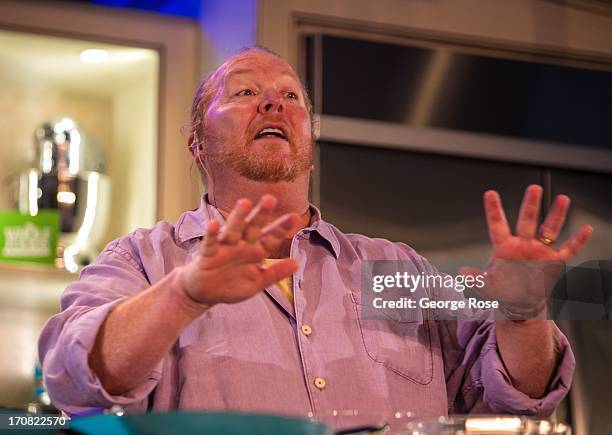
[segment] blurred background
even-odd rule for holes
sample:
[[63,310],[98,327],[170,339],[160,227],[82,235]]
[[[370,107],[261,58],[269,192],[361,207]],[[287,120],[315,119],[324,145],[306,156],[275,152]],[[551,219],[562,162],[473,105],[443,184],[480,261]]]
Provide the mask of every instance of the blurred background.
[[[260,44],[273,49],[291,62],[308,85],[319,122],[319,144],[310,195],[325,217],[346,232],[358,232],[408,243],[443,269],[448,263],[482,265],[490,254],[482,208],[482,192],[493,187],[501,193],[511,224],[515,221],[523,190],[531,182],[545,186],[545,209],[557,193],[569,194],[574,201],[563,238],[587,222],[595,227],[594,237],[576,261],[612,260],[612,0],[174,0],[97,0],[85,1],[1,0],[0,5],[0,313],[0,406],[22,408],[46,403],[37,363],[36,338],[46,319],[58,310],[61,291],[108,241],[162,219],[174,221],[182,211],[197,207],[202,190],[198,175],[189,158],[183,128],[188,122],[191,99],[200,77],[244,45]],[[612,433],[612,373],[612,326],[601,318],[560,324],[569,337],[577,356],[577,369],[570,397],[559,407],[558,416],[572,424],[576,434]]]

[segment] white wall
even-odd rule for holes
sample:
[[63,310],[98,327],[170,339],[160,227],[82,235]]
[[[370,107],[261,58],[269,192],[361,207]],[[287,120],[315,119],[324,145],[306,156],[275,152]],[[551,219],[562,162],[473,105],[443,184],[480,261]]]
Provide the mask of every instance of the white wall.
[[112,114],[113,136],[112,147],[108,163],[108,174],[112,180],[112,206],[113,214],[109,224],[107,240],[119,237],[139,227],[150,227],[155,223],[156,217],[158,138],[157,123],[157,68],[153,67],[150,74],[143,77],[135,78],[134,82],[118,90],[112,102],[113,110]]

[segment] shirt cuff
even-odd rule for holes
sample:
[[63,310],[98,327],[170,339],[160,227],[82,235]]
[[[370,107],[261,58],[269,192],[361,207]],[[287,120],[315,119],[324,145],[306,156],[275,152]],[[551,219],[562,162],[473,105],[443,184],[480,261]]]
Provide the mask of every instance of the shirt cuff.
[[482,370],[482,382],[484,389],[484,400],[494,412],[498,413],[528,415],[544,418],[550,416],[558,405],[568,392],[571,385],[575,363],[575,359],[567,339],[555,324],[554,331],[554,337],[559,355],[559,362],[545,395],[541,398],[535,399],[516,389],[513,385],[501,359],[495,341],[495,333],[490,334],[488,341],[493,341],[484,346]]
[[[65,372],[62,381],[70,384],[73,388],[58,385],[58,390],[69,394],[56,397],[51,396],[56,406],[69,413],[81,413],[86,412],[92,408],[109,408],[115,405],[120,405],[128,410],[139,411],[145,411],[147,406],[147,397],[153,391],[161,377],[162,362],[136,387],[121,395],[112,395],[105,390],[97,376],[89,366],[89,354],[94,345],[99,329],[110,311],[114,306],[122,302],[126,298],[122,298],[86,311],[73,321],[59,347],[63,355]],[[49,383],[51,379],[47,378],[45,382]],[[48,388],[51,393],[53,388]],[[78,392],[75,397],[74,392]]]

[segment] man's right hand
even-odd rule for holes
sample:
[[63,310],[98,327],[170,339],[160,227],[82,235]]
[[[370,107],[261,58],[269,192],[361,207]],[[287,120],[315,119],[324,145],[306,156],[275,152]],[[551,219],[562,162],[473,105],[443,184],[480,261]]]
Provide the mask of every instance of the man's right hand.
[[222,228],[218,220],[211,220],[208,224],[203,242],[197,255],[186,265],[180,269],[179,281],[184,292],[194,301],[209,307],[218,303],[235,303],[250,298],[268,286],[290,275],[297,270],[297,262],[289,258],[266,267],[262,266],[262,261],[278,250],[282,243],[295,232],[299,217],[296,213],[285,214],[270,224],[277,201],[273,195],[264,195],[255,207],[249,199],[239,199],[227,219],[227,223]]

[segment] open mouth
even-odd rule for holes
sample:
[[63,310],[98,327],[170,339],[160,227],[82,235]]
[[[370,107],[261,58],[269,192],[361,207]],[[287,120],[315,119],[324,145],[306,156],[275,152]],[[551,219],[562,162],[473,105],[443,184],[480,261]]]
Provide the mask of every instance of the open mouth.
[[268,127],[263,129],[256,135],[255,139],[267,138],[272,137],[281,138],[279,139],[287,140],[286,136],[285,135],[281,129],[277,128],[272,128]]

